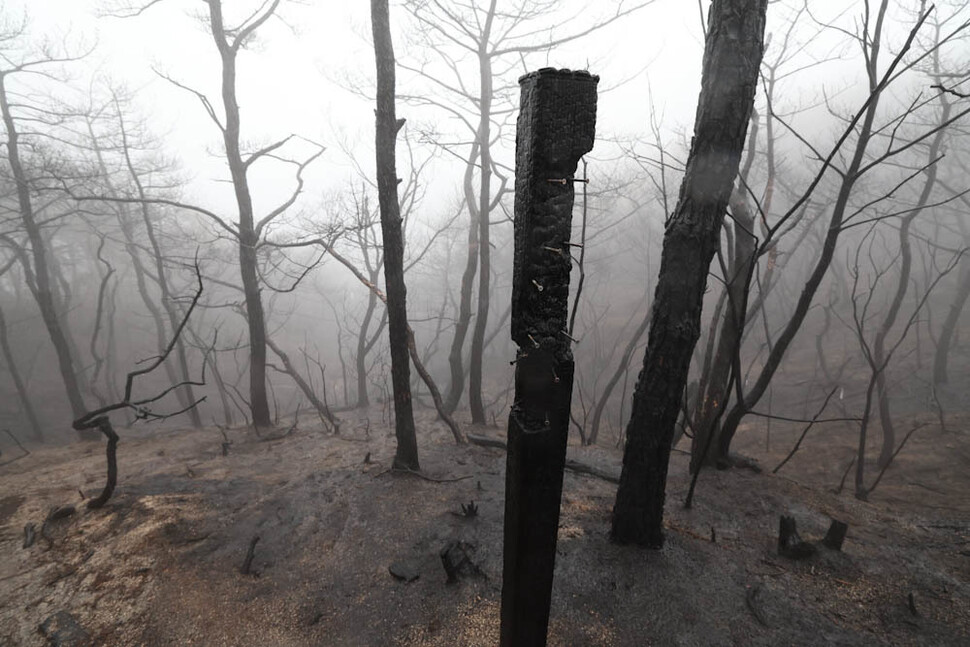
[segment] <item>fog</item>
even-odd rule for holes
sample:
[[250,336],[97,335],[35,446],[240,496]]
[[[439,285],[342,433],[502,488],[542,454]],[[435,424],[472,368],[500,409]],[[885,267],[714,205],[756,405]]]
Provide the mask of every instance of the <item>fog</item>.
[[[0,98],[4,121],[0,237],[0,419],[2,460],[103,439],[91,418],[107,414],[121,438],[119,482],[125,481],[124,443],[134,439],[204,437],[223,446],[304,430],[319,447],[357,433],[401,442],[385,298],[397,298],[387,283],[375,158],[376,57],[367,2],[46,0],[0,5]],[[776,0],[768,3],[763,54],[734,191],[720,213],[699,321],[680,326],[697,341],[673,407],[682,411],[667,443],[697,471],[759,463],[819,491],[831,487],[864,502],[897,485],[936,488],[929,474],[967,471],[966,434],[970,275],[969,99],[970,11],[959,1],[936,4]],[[702,77],[709,3],[548,0],[402,0],[389,6],[396,75],[396,153],[407,320],[414,337],[409,377],[420,453],[457,438],[505,438],[517,404],[515,371],[522,351],[512,338],[516,202],[516,123],[520,107],[520,76],[544,67],[585,70],[599,77],[595,143],[574,174],[571,245],[549,252],[570,256],[567,339],[575,362],[568,427],[569,451],[607,451],[616,470],[629,435],[639,434],[633,406],[638,374],[663,358],[647,351],[648,335],[669,313],[653,310],[665,241],[675,221],[698,227],[683,205],[704,201],[708,187],[684,189]],[[103,467],[92,461],[83,481],[55,485],[97,490]],[[884,502],[916,502],[916,490],[891,490]],[[371,450],[390,467],[394,445]]]

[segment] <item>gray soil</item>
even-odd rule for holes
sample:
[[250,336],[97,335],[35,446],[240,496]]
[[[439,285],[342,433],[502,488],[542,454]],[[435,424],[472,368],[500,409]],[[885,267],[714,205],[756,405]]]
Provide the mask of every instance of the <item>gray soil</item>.
[[[38,630],[42,622],[63,611],[76,621],[74,640],[95,645],[496,646],[501,589],[504,456],[502,450],[454,445],[447,430],[428,413],[419,420],[423,475],[389,472],[394,440],[387,425],[367,423],[363,413],[346,415],[341,438],[304,424],[285,436],[268,440],[243,429],[228,431],[232,444],[224,457],[219,430],[122,429],[119,488],[104,510],[87,511],[80,497],[97,495],[104,478],[103,445],[92,443],[40,449],[0,470],[0,645],[56,645]],[[566,472],[549,643],[553,645],[969,645],[970,629],[970,437],[957,420],[956,431],[927,430],[914,438],[867,503],[834,491],[845,464],[845,442],[813,436],[778,476],[741,470],[703,473],[693,510],[685,510],[686,455],[674,453],[668,490],[666,545],[660,552],[612,545],[607,536],[615,484],[599,478]],[[851,526],[842,552],[825,550],[802,562],[777,555],[778,518],[793,514],[804,539],[819,540],[834,517]],[[474,565],[461,582],[448,585],[438,552],[452,541],[461,542]],[[618,474],[619,449],[570,447],[570,457]],[[24,524],[41,525],[52,505],[77,504],[77,514],[52,522],[30,548],[22,548]],[[774,467],[798,431],[775,426],[775,452],[759,452],[764,465]],[[239,573],[250,544],[258,535],[249,575]],[[462,516],[461,504],[475,501],[477,516]],[[389,574],[391,564],[416,580],[406,582]],[[501,438],[496,428],[475,431]]]

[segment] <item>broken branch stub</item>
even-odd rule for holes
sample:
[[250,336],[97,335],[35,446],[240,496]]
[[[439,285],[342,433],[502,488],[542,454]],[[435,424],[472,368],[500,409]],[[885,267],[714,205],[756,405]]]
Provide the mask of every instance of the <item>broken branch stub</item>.
[[588,73],[546,68],[520,77],[521,97],[517,128],[514,238],[515,242],[512,297],[511,335],[518,347],[515,368],[515,397],[509,418],[505,508],[503,584],[500,645],[532,646],[546,644],[574,368],[570,339],[561,332],[567,330],[570,260],[569,253],[555,253],[569,246],[574,195],[573,177],[581,157],[593,148],[598,78]]

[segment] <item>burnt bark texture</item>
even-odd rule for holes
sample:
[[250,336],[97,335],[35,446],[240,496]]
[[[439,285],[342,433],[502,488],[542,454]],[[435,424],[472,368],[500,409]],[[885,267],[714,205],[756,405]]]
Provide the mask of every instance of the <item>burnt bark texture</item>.
[[514,237],[515,244],[512,293],[511,336],[518,346],[515,377],[515,395],[509,420],[505,503],[504,558],[500,645],[506,646],[546,645],[574,369],[572,352],[566,332],[569,294],[571,213],[574,199],[573,177],[581,156],[592,149],[595,130],[597,78],[588,73],[546,68],[520,78],[521,102],[517,126]]
[[720,227],[738,171],[755,94],[762,55],[767,0],[714,0],[710,7],[700,93],[691,148],[675,211],[667,226],[644,363],[635,388],[620,481],[613,512],[611,538],[618,543],[632,543],[657,548],[663,545],[662,523],[669,455],[693,350],[698,338],[703,297],[706,288],[708,268],[719,244]]
[[397,177],[395,147],[397,134],[404,122],[397,120],[395,110],[395,64],[387,0],[371,0],[372,22],[377,74],[376,145],[377,181],[384,254],[384,272],[387,296],[388,325],[397,448],[393,464],[395,468],[419,470],[419,464],[410,387],[409,343],[403,258],[404,250],[402,227],[397,191]]

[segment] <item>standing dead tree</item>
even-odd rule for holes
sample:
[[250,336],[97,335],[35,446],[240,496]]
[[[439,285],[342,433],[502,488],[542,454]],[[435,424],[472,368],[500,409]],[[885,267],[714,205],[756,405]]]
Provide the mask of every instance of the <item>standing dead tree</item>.
[[[35,54],[21,51],[25,37],[25,25],[21,23],[7,23],[4,15],[0,30],[0,51],[3,61],[0,71],[0,111],[5,131],[4,145],[6,158],[16,187],[16,210],[28,242],[25,247],[29,252],[21,256],[24,272],[56,354],[59,370],[74,416],[80,416],[86,409],[66,321],[62,318],[52,268],[51,243],[38,216],[34,202],[37,188],[25,163],[22,138],[26,135],[31,139],[44,136],[62,122],[64,116],[27,101],[11,101],[11,93],[17,94],[10,86],[20,78],[34,76],[51,80],[56,78],[50,72],[59,66],[80,60],[84,55],[58,54],[45,47]],[[79,430],[82,440],[95,438],[91,433]],[[23,124],[29,124],[31,131],[22,131]],[[27,145],[27,153],[34,148]]]
[[[840,236],[845,229],[865,222],[857,217],[893,196],[896,191],[920,174],[911,172],[900,184],[857,207],[853,203],[857,186],[864,176],[884,164],[898,162],[898,156],[921,145],[942,130],[970,115],[970,108],[955,112],[945,121],[924,127],[906,140],[896,136],[905,120],[916,118],[917,109],[926,102],[915,102],[881,126],[877,122],[880,101],[894,83],[921,61],[968,29],[970,22],[960,23],[925,51],[916,56],[909,57],[917,37],[933,9],[932,7],[920,14],[905,40],[884,70],[880,73],[880,58],[882,51],[888,0],[882,0],[874,16],[868,10],[857,39],[864,54],[869,95],[853,115],[828,153],[824,156],[789,124],[779,117],[769,105],[775,119],[811,149],[813,156],[822,163],[807,187],[784,214],[771,224],[758,247],[759,257],[774,244],[774,239],[812,198],[823,179],[829,172],[838,173],[837,192],[822,242],[822,248],[796,301],[793,310],[774,341],[753,384],[746,391],[735,385],[739,395],[725,415],[717,448],[717,458],[727,460],[731,443],[740,422],[760,401],[802,325],[833,259]],[[874,143],[884,131],[886,144],[882,150],[874,151]],[[846,168],[838,168],[837,161],[847,154],[851,150]],[[893,217],[908,213],[907,209],[884,217]],[[849,141],[854,137],[855,142],[850,148]]]
[[762,54],[767,0],[713,0],[709,13],[701,88],[692,143],[677,205],[667,225],[644,363],[634,393],[633,410],[629,424],[620,482],[613,511],[611,538],[618,543],[634,543],[656,548],[663,546],[663,512],[669,455],[691,358],[699,334],[702,303],[710,264],[718,247],[721,224],[737,175],[752,108]]
[[[487,423],[483,390],[483,360],[491,294],[491,217],[509,190],[509,166],[495,159],[506,124],[515,113],[517,84],[515,78],[532,57],[547,55],[557,47],[598,31],[649,5],[651,0],[630,2],[622,0],[601,3],[598,15],[591,16],[589,9],[568,16],[557,3],[544,0],[515,0],[508,2],[469,0],[406,0],[404,8],[416,22],[418,40],[427,56],[426,60],[399,62],[399,66],[427,82],[428,92],[402,94],[402,99],[415,105],[431,107],[456,123],[465,140],[460,146],[445,142],[438,132],[429,136],[465,164],[462,187],[469,218],[466,261],[460,284],[458,314],[449,354],[450,382],[445,403],[451,413],[458,407],[465,384],[464,348],[471,328],[470,356],[467,369],[469,406],[474,424]],[[473,300],[476,275],[478,292],[474,309]]]
[[[237,209],[237,221],[233,224],[209,209],[172,200],[152,198],[113,198],[109,196],[85,196],[80,199],[167,205],[190,211],[203,216],[237,244],[238,265],[244,298],[249,344],[249,405],[253,426],[272,426],[266,382],[266,321],[260,287],[258,253],[266,231],[294,206],[303,190],[305,170],[326,150],[322,145],[303,139],[309,146],[309,152],[299,157],[285,157],[281,149],[301,138],[290,134],[248,153],[243,150],[240,107],[237,96],[237,66],[239,53],[252,43],[259,29],[277,14],[283,0],[268,0],[234,26],[226,23],[222,0],[205,0],[208,9],[207,26],[220,59],[222,115],[218,113],[214,104],[205,93],[190,87],[167,75],[159,73],[164,79],[198,99],[210,120],[217,127],[222,139]],[[261,161],[273,161],[294,167],[295,186],[287,196],[261,216],[256,213],[249,178],[253,165]],[[160,0],[150,2],[124,3],[110,15],[119,17],[138,17],[151,7],[160,4]]]
[[[73,421],[72,427],[77,431],[98,429],[106,438],[107,480],[101,494],[87,502],[88,509],[95,509],[103,507],[111,497],[117,484],[117,446],[120,439],[113,427],[109,415],[112,412],[124,409],[134,411],[136,419],[147,420],[161,420],[184,412],[184,408],[171,413],[161,414],[152,412],[148,405],[153,404],[184,385],[180,383],[174,384],[151,396],[136,398],[133,392],[135,379],[151,373],[164,363],[173,350],[202,294],[203,286],[200,268],[196,260],[195,269],[197,288],[182,320],[174,331],[172,337],[163,352],[142,368],[128,373],[125,384],[124,395],[122,400],[85,413]],[[195,386],[205,386],[205,362],[203,362],[201,379],[190,383]],[[194,407],[205,400],[204,396],[189,405]]]
[[[860,244],[855,251],[854,260],[849,269],[852,280],[851,300],[852,314],[852,327],[870,372],[861,416],[857,454],[855,462],[855,497],[866,501],[889,465],[918,427],[914,427],[905,437],[897,448],[893,442],[886,455],[886,439],[884,435],[883,447],[878,464],[882,471],[868,489],[865,484],[866,450],[868,431],[874,404],[878,406],[879,385],[881,381],[884,385],[886,371],[894,355],[915,325],[931,294],[939,282],[957,267],[966,250],[955,253],[930,281],[916,303],[909,317],[904,320],[895,341],[888,341],[886,332],[885,317],[878,328],[873,341],[867,339],[866,322],[872,318],[871,308],[880,281],[888,276],[891,269],[896,263],[896,259],[891,259],[878,268],[871,248],[876,244],[874,233],[878,224],[873,222],[866,236],[868,245]],[[861,266],[860,261],[864,247],[874,268],[864,292],[860,288]],[[890,304],[890,313],[894,318],[900,314],[900,308],[893,299]]]
[[384,258],[384,273],[387,292],[386,304],[388,315],[388,324],[397,447],[393,464],[396,469],[420,470],[413,413],[408,347],[413,341],[407,319],[406,286],[404,275],[404,243],[397,189],[396,150],[397,134],[405,122],[396,118],[395,103],[395,61],[390,26],[388,0],[371,0],[371,11],[377,73],[376,152],[376,168]]

